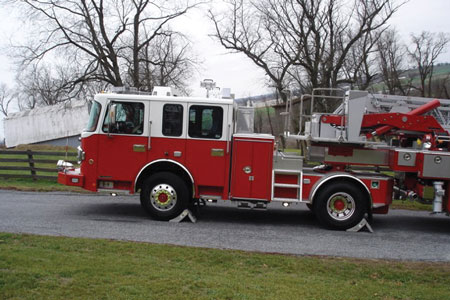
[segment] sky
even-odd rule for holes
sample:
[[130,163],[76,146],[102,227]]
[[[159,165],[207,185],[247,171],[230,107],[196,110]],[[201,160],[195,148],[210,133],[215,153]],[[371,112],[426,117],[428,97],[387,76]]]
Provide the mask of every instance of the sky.
[[[200,81],[204,79],[213,79],[220,88],[230,88],[237,98],[259,95],[270,91],[265,86],[266,81],[263,71],[254,66],[252,62],[242,54],[230,53],[209,36],[213,31],[212,25],[206,16],[206,11],[195,10],[173,25],[175,29],[179,29],[193,41],[194,50],[203,63],[196,76],[192,79],[191,88],[196,96],[205,96],[205,90],[200,87]],[[422,31],[441,32],[450,32],[450,19],[447,15],[450,11],[450,0],[411,0],[400,8],[388,23],[397,29],[405,41],[411,33],[418,33]],[[21,31],[22,25],[4,6],[0,6],[0,83],[5,83],[12,86],[14,82],[14,74],[10,60],[5,54],[8,43],[11,37],[26,38],[26,32]],[[450,62],[450,50],[440,58],[444,62]],[[0,139],[3,135],[3,122],[0,122]],[[218,0],[212,0],[213,5]]]
[[[215,80],[218,86],[231,88],[237,97],[243,97],[257,95],[266,92],[264,73],[253,65],[251,61],[242,54],[232,53],[225,49],[209,36],[214,30],[204,11],[195,10],[172,26],[189,36],[194,45],[194,49],[203,64],[199,69],[197,76],[192,81],[191,87],[195,94],[204,94],[204,90],[200,88],[200,81],[207,78]],[[424,30],[435,32],[450,32],[450,20],[448,16],[450,9],[450,0],[411,0],[400,8],[390,21],[390,25],[395,27],[405,39],[412,33],[417,33]],[[21,32],[22,25],[4,7],[0,6],[0,81],[12,85],[14,81],[14,73],[5,52],[4,46],[8,44],[10,37],[25,36],[25,32]],[[440,59],[450,62],[450,51]]]
[[[242,54],[232,53],[225,49],[214,40],[207,36],[214,32],[212,25],[203,13],[197,11],[186,18],[188,25],[183,27],[188,29],[191,37],[195,42],[196,47],[204,61],[203,71],[192,85],[196,92],[205,93],[198,87],[200,79],[210,78],[216,81],[219,86],[231,88],[238,98],[242,97],[259,95],[269,91],[265,86],[266,81],[263,73],[259,68],[255,67],[251,61]],[[396,28],[405,41],[408,39],[411,33],[419,33],[423,31],[440,32],[450,32],[450,21],[448,14],[450,11],[450,0],[411,0],[405,3],[391,19],[389,25]],[[449,51],[441,57],[441,61],[450,62],[450,48]]]

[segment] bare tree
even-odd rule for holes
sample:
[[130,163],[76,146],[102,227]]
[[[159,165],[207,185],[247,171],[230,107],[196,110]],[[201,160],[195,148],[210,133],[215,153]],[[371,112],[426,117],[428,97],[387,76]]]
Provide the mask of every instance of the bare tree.
[[[228,0],[229,9],[225,14],[220,15],[210,10],[209,15],[215,26],[215,34],[212,35],[227,49],[245,54],[253,63],[262,68],[279,94],[284,97],[283,91],[286,87],[285,82],[288,76],[288,70],[296,61],[298,57],[294,53],[290,52],[295,45],[286,43],[287,35],[280,35],[279,29],[276,25],[277,20],[265,10],[261,1],[250,2],[242,0]],[[275,4],[268,1],[264,4]]]
[[[293,76],[303,89],[319,87],[336,87],[343,83],[354,83],[354,78],[345,72],[346,63],[351,59],[355,59],[351,54],[359,44],[367,47],[365,51],[367,55],[373,48],[373,43],[376,39],[370,41],[365,39],[373,33],[380,32],[386,27],[386,23],[401,4],[396,4],[396,0],[354,0],[353,5],[349,6],[343,0],[260,0],[249,3],[242,0],[230,0],[230,10],[223,16],[210,12],[210,17],[215,25],[215,36],[225,48],[245,54],[258,66],[264,70],[281,95],[286,83]],[[358,72],[364,71],[364,63],[355,62]],[[365,72],[369,71],[368,65]]]
[[[346,77],[342,70],[347,60],[358,59],[350,54],[359,44],[369,48],[359,52],[369,52],[374,42],[367,39],[370,35],[385,28],[387,21],[399,7],[393,0],[355,0],[351,9],[346,11],[342,1],[336,0],[320,1],[308,0],[297,0],[303,13],[299,31],[301,55],[298,64],[305,69],[309,76],[313,87],[336,87],[343,83],[353,83],[352,77]],[[364,55],[357,61],[364,61]],[[355,62],[356,66],[362,63]]]
[[442,99],[450,99],[450,75],[445,75],[447,76],[441,76],[443,77],[433,79],[431,83],[431,96],[434,97]]
[[81,84],[73,86],[73,74],[77,73],[69,67],[64,68],[41,64],[26,69],[17,76],[16,81],[18,86],[19,107],[21,110],[26,109],[32,109],[38,106],[55,105],[55,104],[76,98],[80,92]]
[[376,45],[381,35],[385,31],[380,31],[376,32],[371,32],[366,35],[355,43],[353,47],[351,47],[348,57],[345,61],[343,67],[344,77],[349,79],[351,88],[354,89],[367,90],[373,82],[373,81],[376,76],[378,71],[376,67]]
[[[172,86],[185,93],[190,94],[187,88],[189,80],[193,77],[193,71],[198,63],[198,61],[194,55],[189,42],[187,38],[180,33],[167,31],[164,35],[160,35],[154,38],[152,42],[145,46],[140,53],[139,60],[139,77],[141,89],[150,91],[154,85],[165,86]],[[132,65],[129,69],[130,74],[129,79],[132,81],[134,70]]]
[[386,87],[389,94],[397,94],[406,95],[409,88],[405,88],[405,84],[401,82],[405,74],[406,66],[406,47],[400,42],[400,38],[395,29],[391,29],[384,32],[377,43],[377,58],[378,66],[383,82]]
[[[408,50],[409,58],[417,67],[420,81],[420,85],[416,88],[420,93],[422,97],[431,96],[431,83],[433,76],[434,66],[438,58],[446,49],[446,47],[450,40],[450,36],[443,33],[431,33],[425,31],[417,35],[412,34],[411,39],[412,45]],[[428,88],[427,84],[428,81]]]
[[101,81],[114,86],[124,86],[125,77],[129,76],[131,84],[139,89],[146,81],[141,79],[142,72],[140,71],[142,54],[150,45],[157,46],[153,41],[162,35],[167,34],[166,25],[172,20],[187,13],[188,10],[197,5],[200,1],[124,0],[70,0],[66,1],[50,0],[9,0],[22,8],[26,9],[28,14],[33,16],[34,27],[38,30],[29,45],[21,46],[21,61],[23,66],[29,66],[49,58],[61,64],[74,62],[78,71],[77,76],[72,79],[72,87],[90,81]]
[[0,111],[4,116],[8,116],[8,115],[10,111],[10,106],[15,98],[13,92],[8,88],[6,84],[2,83],[0,85]]

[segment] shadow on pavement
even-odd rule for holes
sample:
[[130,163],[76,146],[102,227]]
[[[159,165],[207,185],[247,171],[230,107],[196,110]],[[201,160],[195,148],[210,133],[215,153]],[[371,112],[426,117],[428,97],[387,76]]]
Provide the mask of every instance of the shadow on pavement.
[[[211,223],[229,223],[247,225],[251,224],[256,225],[296,225],[306,227],[313,227],[317,228],[319,225],[313,213],[307,209],[300,206],[292,208],[282,208],[270,207],[266,210],[247,210],[239,209],[233,204],[211,204],[192,211],[197,216],[198,224]],[[149,215],[142,209],[138,201],[131,203],[126,203],[118,201],[108,203],[102,203],[84,204],[79,206],[71,213],[83,217],[87,217],[92,220],[127,222],[140,222],[144,220],[153,221]]]
[[[238,209],[234,203],[223,202],[219,204],[209,204],[194,212],[198,220],[197,224],[200,225],[211,223],[225,223],[241,225],[264,225],[287,226],[299,226],[303,228],[322,228],[312,212],[302,205],[287,208],[277,207],[274,205],[266,210],[244,209]],[[431,215],[426,212],[415,212],[399,210],[392,210],[388,215],[374,215],[372,227],[376,233],[401,231],[406,232],[415,232],[435,234],[450,234],[450,217],[443,215]],[[118,199],[110,203],[102,203],[84,204],[77,207],[72,213],[92,220],[105,221],[130,222],[141,222],[145,221],[154,222],[160,222],[153,219],[142,209],[138,200],[134,199],[132,203],[128,200],[125,202]]]

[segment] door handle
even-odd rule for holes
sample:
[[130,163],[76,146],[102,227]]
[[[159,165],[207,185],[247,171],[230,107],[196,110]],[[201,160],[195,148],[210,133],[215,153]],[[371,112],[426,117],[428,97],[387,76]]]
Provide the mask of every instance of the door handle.
[[149,121],[149,129],[148,142],[147,147],[149,151],[151,148],[151,142],[152,126],[152,121]]

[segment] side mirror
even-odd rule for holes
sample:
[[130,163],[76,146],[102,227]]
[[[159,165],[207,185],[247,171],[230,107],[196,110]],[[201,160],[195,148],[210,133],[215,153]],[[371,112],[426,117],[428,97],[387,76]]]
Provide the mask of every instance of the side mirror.
[[109,116],[108,133],[109,136],[111,132],[112,127],[113,128],[116,127],[116,120],[117,106],[116,104],[112,104],[110,105]]
[[110,124],[114,125],[116,124],[116,120],[117,106],[116,104],[112,104],[111,106],[110,113]]

